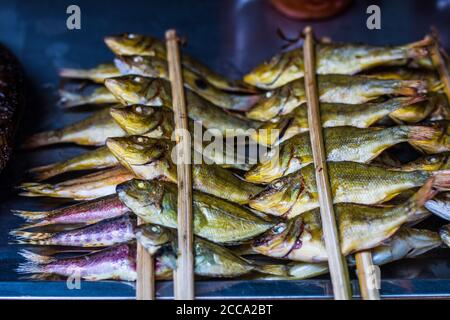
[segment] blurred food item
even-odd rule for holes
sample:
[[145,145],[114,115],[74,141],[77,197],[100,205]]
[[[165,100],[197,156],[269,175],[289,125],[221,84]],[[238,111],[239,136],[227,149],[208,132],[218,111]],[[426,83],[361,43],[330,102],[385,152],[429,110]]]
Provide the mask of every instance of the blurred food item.
[[271,0],[272,4],[281,12],[286,15],[290,17],[305,20],[309,20],[329,18],[338,14],[342,12],[351,4],[352,0]]

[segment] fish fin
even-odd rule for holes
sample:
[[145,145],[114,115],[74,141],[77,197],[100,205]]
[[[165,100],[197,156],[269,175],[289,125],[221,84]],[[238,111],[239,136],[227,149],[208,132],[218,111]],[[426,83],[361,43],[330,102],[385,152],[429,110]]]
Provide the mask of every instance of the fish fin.
[[31,136],[24,141],[21,146],[22,149],[30,149],[39,147],[46,146],[62,142],[62,131],[60,130],[50,130],[52,131],[48,131],[35,134]]
[[431,154],[443,152],[449,150],[449,147],[445,141],[445,133],[442,127],[436,126],[407,126],[408,136],[408,142],[414,147],[418,149],[423,152]]
[[28,172],[33,180],[40,181],[48,179],[62,173],[58,165],[59,164],[52,164],[48,165],[31,168]]
[[26,220],[27,221],[31,221],[38,220],[46,218],[51,215],[52,215],[52,211],[35,211],[15,210],[11,210],[11,211],[14,215],[22,218]]
[[48,264],[57,260],[56,258],[44,255],[37,254],[32,252],[28,250],[21,250],[17,253],[27,260],[28,263],[41,264]]
[[33,197],[45,195],[51,196],[53,195],[55,191],[54,186],[50,184],[38,183],[30,182],[32,183],[23,183],[17,187],[25,192],[20,193],[21,196],[26,196]]
[[276,264],[268,264],[264,265],[256,265],[255,270],[261,273],[279,276],[285,276],[287,277],[289,275],[287,266],[286,265]]
[[41,245],[45,245],[48,243],[48,239],[52,236],[52,233],[30,232],[22,231],[18,230],[14,230],[9,233],[12,236],[16,237],[16,241],[13,243],[20,244],[30,244]]

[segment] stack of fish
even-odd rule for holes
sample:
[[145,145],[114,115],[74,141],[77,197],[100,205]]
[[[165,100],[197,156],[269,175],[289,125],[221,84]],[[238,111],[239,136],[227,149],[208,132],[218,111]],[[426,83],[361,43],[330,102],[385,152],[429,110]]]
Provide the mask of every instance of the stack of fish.
[[[165,44],[155,38],[134,34],[105,37],[106,45],[117,55],[113,64],[104,64],[89,70],[61,69],[61,77],[91,82],[78,91],[61,89],[61,105],[68,108],[86,104],[100,109],[84,120],[61,129],[36,134],[23,143],[26,148],[65,143],[99,147],[71,159],[31,169],[35,182],[21,184],[22,195],[32,197],[61,197],[80,201],[73,205],[45,212],[14,211],[28,223],[11,232],[16,243],[45,247],[46,256],[25,250],[20,252],[27,261],[18,266],[18,272],[40,279],[58,276],[65,277],[77,272],[82,278],[90,280],[113,279],[132,281],[136,279],[135,244],[138,240],[156,259],[157,279],[167,279],[176,265],[177,191],[176,182],[176,166],[170,157],[174,144],[170,139],[174,128]],[[416,256],[449,242],[450,226],[445,226],[438,232],[411,228],[414,224],[428,217],[432,212],[445,219],[450,217],[448,192],[450,187],[448,103],[428,55],[429,39],[402,46],[382,47],[351,44],[320,43],[317,47],[317,70],[324,136],[342,250],[352,265],[354,252],[372,249],[375,264],[384,264],[392,261]],[[251,139],[270,148],[256,165],[220,163],[215,153],[203,153],[213,164],[193,164],[193,201],[195,244],[195,271],[198,276],[215,277],[261,277],[267,279],[304,279],[328,272],[327,255],[324,243],[308,132],[302,49],[295,49],[278,55],[247,74],[242,81],[227,80],[183,52],[181,60],[190,125],[200,121],[205,128],[237,136],[243,131],[254,128]],[[419,157],[410,163],[399,163],[391,147],[398,144],[408,145]],[[53,184],[41,182],[62,174],[84,170],[97,170],[90,174]],[[73,257],[63,258],[56,254],[69,251],[81,253]],[[137,227],[136,216],[146,223]],[[56,225],[59,231],[51,232]]]

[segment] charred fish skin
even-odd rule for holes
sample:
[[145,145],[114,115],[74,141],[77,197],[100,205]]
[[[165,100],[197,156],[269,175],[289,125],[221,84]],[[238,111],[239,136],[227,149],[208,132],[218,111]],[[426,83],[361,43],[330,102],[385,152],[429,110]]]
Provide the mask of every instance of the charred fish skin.
[[116,194],[89,201],[82,202],[69,206],[49,211],[33,211],[13,210],[13,213],[18,216],[25,219],[28,223],[20,228],[20,230],[56,224],[66,225],[79,224],[92,224],[102,220],[121,216],[129,212],[129,209],[120,201]]
[[[105,84],[112,93],[125,105],[136,104],[140,104],[152,106],[164,106],[172,109],[172,98],[171,94],[170,83],[162,79],[147,78],[140,76],[127,75],[122,77],[106,79]],[[230,113],[202,98],[190,90],[186,90],[186,100],[189,118],[200,123],[207,129],[218,129],[222,135],[241,135],[251,129],[257,128],[260,123],[230,114]]]
[[[423,40],[418,42],[402,46],[382,47],[353,44],[335,44],[337,43],[318,44],[316,51],[317,61],[317,67],[316,72],[321,75],[328,74],[337,74],[352,75],[373,67],[385,65],[393,65],[406,64],[408,59],[417,59],[428,54],[427,46],[431,44],[429,40]],[[269,90],[277,88],[297,79],[304,77],[303,48],[293,50],[285,52],[277,55],[268,62],[257,67],[251,72],[244,76],[244,81],[259,88]]]
[[133,216],[125,215],[114,218],[103,220],[97,223],[75,229],[53,233],[28,232],[16,230],[9,233],[16,238],[15,243],[20,244],[42,245],[63,246],[92,247],[104,247],[128,242],[134,239],[134,229],[136,226],[136,220]]
[[[211,85],[197,74],[188,69],[182,70],[184,84],[186,87],[205,99],[218,106],[227,109],[238,111],[247,111],[255,103],[259,100],[259,96],[255,95],[251,96],[247,95],[236,95],[231,93],[227,93],[218,89]],[[138,75],[146,77],[161,78],[170,81],[167,61],[156,57],[144,56],[121,56],[115,59],[116,67],[120,70],[123,75]]]
[[[367,128],[384,117],[394,112],[403,108],[423,102],[430,104],[425,97],[420,96],[409,98],[395,98],[379,103],[356,104],[352,105],[335,103],[324,103],[320,104],[322,125],[324,127],[335,127],[348,126],[360,128]],[[292,110],[293,112],[281,117],[275,122],[267,122],[262,125],[253,137],[255,141],[264,145],[275,146],[289,139],[298,134],[309,131],[306,103]],[[274,130],[278,130],[282,135],[276,137]],[[267,131],[260,130],[264,129]]]
[[[428,153],[445,152],[450,146],[445,140],[446,134],[441,128],[421,126],[398,126],[381,129],[373,128],[336,127],[324,129],[324,138],[327,155],[327,161],[351,161],[364,163],[373,159],[386,149],[396,144],[407,142],[417,148]],[[246,180],[255,183],[267,183],[300,169],[313,162],[309,134],[306,132],[295,136],[276,147],[271,149],[263,159],[244,175]]]
[[[415,96],[427,93],[427,89],[426,82],[418,80],[390,80],[374,79],[369,77],[361,76],[331,75],[318,76],[318,92],[320,102],[329,103],[363,104],[384,95]],[[306,93],[303,79],[299,79],[275,90],[266,92],[265,96],[257,102],[247,114],[248,118],[259,121],[268,121],[279,116],[285,115],[291,112],[297,107],[306,102]]]
[[[213,242],[227,244],[238,243],[249,239],[267,230],[274,225],[273,223],[265,221],[258,217],[249,210],[236,204],[202,193],[194,191],[193,196],[193,215],[194,233]],[[120,200],[133,212],[147,223],[157,224],[171,228],[177,228],[177,190],[175,185],[159,181],[147,181],[134,179],[118,186],[116,190]]]
[[[165,43],[156,38],[133,33],[124,33],[122,34],[107,36],[104,40],[107,46],[118,56],[143,56],[156,57],[162,59],[167,59],[167,53]],[[182,52],[181,61],[183,67],[199,75],[206,81],[217,88],[226,91],[242,93],[254,93],[256,89],[245,83],[239,80],[230,80],[216,73],[192,57]]]
[[0,144],[0,171],[4,169],[9,159],[12,149],[13,140],[15,135],[17,124],[19,120],[19,116],[23,109],[25,104],[25,87],[22,67],[17,59],[9,49],[0,43],[0,130],[0,135],[1,139]]
[[[378,166],[351,162],[328,162],[330,183],[334,203],[351,203],[371,205],[388,201],[401,192],[423,185],[433,174],[450,175],[444,172],[414,171],[410,172],[392,171]],[[274,181],[262,192],[250,200],[250,207],[269,214],[291,218],[318,207],[318,192],[316,186],[314,165],[310,164],[293,173]]]
[[136,281],[136,249],[134,245],[123,244],[78,257],[59,259],[51,257],[38,255],[25,250],[19,252],[27,261],[18,265],[17,272],[20,274],[36,274],[38,279],[50,275],[57,275],[65,277],[70,277],[76,275],[86,280],[95,281],[111,279],[111,280]]
[[116,166],[120,163],[109,150],[106,146],[93,150],[63,161],[30,169],[29,172],[35,180],[40,181],[68,172],[97,169],[102,169]]
[[[129,136],[121,138],[108,138],[107,145],[113,154],[118,158],[122,165],[130,170],[137,178],[150,180],[158,176],[164,177],[165,180],[176,183],[176,166],[171,159],[171,154],[173,145],[161,140],[153,140],[149,138],[140,136]],[[250,199],[260,192],[263,188],[245,181],[230,171],[217,165],[211,164],[195,164],[192,166],[193,174],[193,188],[199,191],[233,202],[244,204],[248,203]]]
[[97,112],[85,119],[61,129],[48,131],[35,134],[30,137],[23,143],[22,148],[28,149],[62,143],[74,143],[79,145],[94,146],[99,146],[104,145],[106,138],[113,136],[123,136],[127,134],[114,120],[110,115],[109,110],[105,109]]
[[[412,197],[403,204],[393,207],[376,207],[352,204],[339,204],[335,205],[342,252],[345,255],[375,247],[384,240],[389,238],[405,223],[423,218],[422,208],[424,203],[435,195],[438,191],[449,187],[449,180],[433,177]],[[314,209],[295,218],[291,224],[296,223],[301,226],[294,233],[288,228],[277,229],[273,228],[254,240],[252,247],[255,252],[277,258],[283,258],[296,261],[313,262],[322,262],[327,260],[327,255],[323,238],[319,209]]]
[[67,198],[77,200],[90,200],[113,194],[115,193],[115,189],[118,184],[130,180],[134,178],[134,174],[127,169],[119,166],[111,169],[107,169],[89,174],[81,177],[68,180],[56,184],[44,183],[22,183],[18,188],[23,190],[20,194],[21,196],[36,197],[46,197]]

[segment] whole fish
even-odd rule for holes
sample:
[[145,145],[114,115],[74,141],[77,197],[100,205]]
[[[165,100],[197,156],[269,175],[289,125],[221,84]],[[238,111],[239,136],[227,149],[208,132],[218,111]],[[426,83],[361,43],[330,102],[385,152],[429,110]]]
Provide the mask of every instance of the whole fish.
[[[383,129],[377,128],[367,128],[363,129],[352,127],[345,127],[325,128],[323,132],[328,161],[351,161],[363,163],[371,161],[386,149],[396,144],[407,142],[416,148],[429,153],[446,152],[450,145],[446,140],[447,135],[442,128],[436,127],[414,126],[398,126]],[[307,132],[295,136],[269,151],[263,159],[244,175],[246,180],[255,183],[267,183],[293,172],[313,162],[309,133]]]
[[26,220],[28,223],[21,227],[20,230],[51,225],[75,225],[79,224],[83,225],[87,225],[95,223],[99,221],[124,215],[130,210],[118,199],[116,194],[89,201],[86,201],[58,209],[47,211],[35,211],[11,210],[14,214]]
[[[247,209],[238,205],[194,190],[193,195],[193,216],[194,234],[217,243],[238,243],[250,239],[272,227],[274,223],[263,220]],[[176,185],[171,184],[159,181],[147,181],[134,179],[118,186],[116,191],[120,199],[129,209],[140,217],[143,221],[172,228],[176,228],[177,224],[177,189]]]
[[77,200],[89,200],[94,199],[112,194],[114,194],[116,186],[122,182],[130,180],[134,178],[134,174],[127,169],[122,167],[114,167],[116,168],[107,169],[80,177],[54,184],[42,183],[21,183],[18,188],[23,190],[19,195],[31,197],[48,197],[67,198]]
[[84,105],[98,105],[113,104],[117,104],[118,102],[117,98],[103,85],[94,84],[85,85],[77,88],[76,89],[64,87],[59,90],[59,94],[60,98],[58,103],[60,107],[65,108],[69,108],[76,107]]
[[[185,87],[191,90],[217,106],[236,111],[248,111],[259,99],[259,95],[239,95],[225,92],[211,85],[198,75],[190,70],[186,68],[182,70],[182,74]],[[154,78],[161,78],[170,81],[167,61],[157,57],[143,56],[121,56],[115,59],[116,66],[123,75],[137,75]]]
[[33,148],[55,144],[62,143],[75,143],[81,145],[97,146],[104,145],[106,138],[110,137],[126,135],[126,133],[112,118],[109,112],[109,110],[105,109],[96,112],[92,115],[83,120],[61,129],[48,131],[35,134],[28,138],[22,145],[23,148]]
[[[358,76],[336,75],[322,75],[317,77],[318,85],[318,93],[320,102],[325,103],[334,103],[361,104],[375,99],[381,96],[389,95],[398,96],[415,96],[427,93],[427,89],[426,82],[418,80],[388,80],[376,79],[364,76]],[[306,102],[306,95],[304,79],[299,79],[285,85],[275,90],[266,92],[264,97],[259,100],[247,113],[247,117],[254,120],[264,121],[268,121],[276,117],[290,113],[297,107]]]
[[[157,57],[166,60],[167,58],[167,53],[165,43],[156,38],[133,33],[123,33],[123,34],[108,36],[104,39],[106,44],[116,55],[123,56],[135,55]],[[216,73],[195,59],[185,53],[181,53],[181,62],[183,67],[201,76],[207,82],[219,89],[232,92],[251,93],[255,92],[255,89],[239,80],[230,80]]]
[[[322,127],[332,127],[349,126],[361,128],[367,128],[384,117],[398,110],[411,105],[416,105],[422,102],[429,104],[425,97],[418,97],[408,98],[394,98],[384,102],[352,105],[347,104],[325,103],[320,104],[320,108]],[[276,122],[267,122],[260,127],[254,134],[253,139],[261,144],[268,145],[276,145],[300,133],[309,131],[308,118],[308,112],[306,103],[294,109],[292,113],[282,116]]]
[[440,229],[439,233],[442,240],[449,248],[450,246],[450,224],[447,224]]
[[104,63],[106,64],[101,64],[93,68],[89,69],[84,69],[64,68],[59,70],[59,76],[63,78],[80,79],[85,79],[90,80],[97,83],[103,83],[106,78],[114,77],[122,75],[117,68],[113,63]]
[[[50,279],[54,276],[71,277],[78,276],[83,279],[91,281],[108,280],[135,281],[137,276],[136,269],[136,245],[132,244],[123,244],[111,247],[103,250],[80,256],[60,259],[49,256],[39,255],[26,250],[19,251],[19,254],[25,258],[26,262],[20,263],[16,271],[20,274],[33,274],[30,279],[41,280]],[[157,280],[172,279],[172,270],[162,265],[157,256],[155,264],[155,277]]]
[[[437,176],[441,179],[450,178],[450,170],[433,172],[427,171],[414,171],[410,172],[392,171],[378,166],[351,162],[328,162],[328,168],[330,184],[334,203],[351,203],[371,205],[388,201],[404,191],[421,186],[432,176]],[[251,199],[249,204],[251,208],[270,214],[287,218],[291,218],[308,211],[319,207],[318,193],[316,184],[314,164],[310,164],[293,173],[274,181],[267,186],[265,190]]]
[[[435,248],[440,246],[442,243],[438,233],[427,230],[417,229],[402,227],[393,236],[386,240],[380,245],[371,250],[372,258],[374,265],[382,265],[403,259],[416,257]],[[266,280],[280,280],[295,279],[299,280],[309,278],[328,273],[328,263],[292,262],[286,265],[288,270],[288,277],[266,276],[262,278]],[[348,265],[355,266],[356,262],[353,255],[347,257]]]
[[[193,250],[194,258],[194,271],[196,275],[211,277],[236,277],[244,275],[254,271],[265,274],[273,274],[281,276],[287,276],[286,267],[281,264],[256,264],[239,256],[229,249],[198,237],[195,237]],[[176,253],[178,249],[176,238],[176,234],[173,230],[157,225],[147,224],[136,227],[136,238],[152,255],[159,251],[164,251],[161,257],[161,262],[171,268],[176,270]]]
[[[176,184],[177,180],[176,166],[171,159],[172,144],[165,144],[165,146],[164,155],[160,154],[157,158],[151,153],[154,148],[154,144],[150,138],[139,136],[130,136],[122,138],[108,138],[107,142],[107,146],[124,167],[128,168],[137,178],[149,180],[159,177]],[[240,178],[230,171],[217,165],[211,164],[192,164],[193,188],[202,192],[216,196],[220,198],[241,204],[246,204],[253,197],[257,194],[262,191],[261,187],[247,182]],[[161,150],[164,147],[161,142]]]
[[102,169],[117,166],[119,163],[115,156],[110,152],[108,148],[104,146],[82,154],[66,160],[47,165],[32,168],[29,171],[35,180],[40,181],[68,172],[95,169]]
[[135,238],[134,234],[136,225],[136,220],[134,216],[125,215],[117,217],[100,221],[100,222],[79,228],[54,233],[32,232],[27,232],[19,230],[12,231],[9,233],[17,239],[14,243],[21,244],[41,245],[64,246],[89,247],[102,247],[109,246],[130,241]]
[[[338,204],[334,206],[336,215],[342,254],[346,256],[352,253],[373,248],[392,236],[405,223],[423,218],[424,213],[423,204],[437,193],[435,178],[431,178],[416,194],[403,204],[393,207],[375,207],[353,204]],[[325,246],[319,209],[314,209],[286,222],[281,222],[261,236],[252,241],[252,250],[257,253],[277,258],[283,258],[296,261],[315,262],[322,262],[327,260],[327,252]],[[441,185],[447,188],[449,181],[444,181]]]
[[[328,74],[335,74],[352,75],[371,68],[379,66],[400,65],[405,65],[409,59],[418,59],[428,55],[427,47],[433,42],[425,38],[424,40],[401,46],[374,46],[354,44],[322,43],[316,45],[316,73],[321,75]],[[254,86],[264,89],[274,89],[282,86],[290,82],[304,77],[304,62],[303,47],[289,51],[274,56],[269,62],[260,65],[243,77],[244,81]]]
[[[105,80],[105,84],[110,91],[124,104],[141,104],[153,106],[164,106],[172,109],[172,100],[170,84],[168,81],[161,79],[148,78],[140,76],[129,75],[116,78],[110,78]],[[189,90],[185,90],[185,97],[188,111],[188,115],[192,120],[200,122],[205,128],[218,130],[221,134],[229,136],[241,135],[249,130],[256,128],[261,124],[229,113],[197,95]]]

